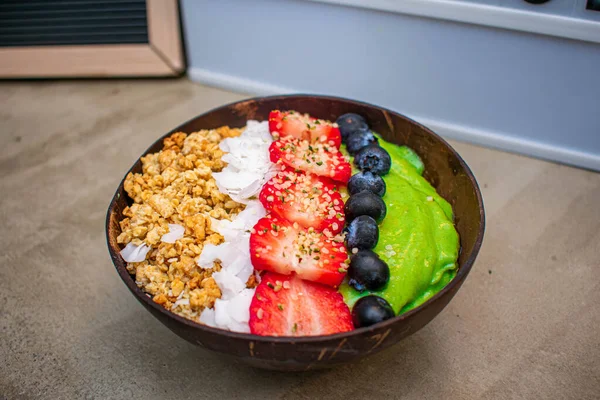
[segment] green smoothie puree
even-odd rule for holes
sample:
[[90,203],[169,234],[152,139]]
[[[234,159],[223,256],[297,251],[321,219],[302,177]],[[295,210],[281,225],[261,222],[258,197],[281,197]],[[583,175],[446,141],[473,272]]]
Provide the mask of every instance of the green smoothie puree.
[[407,146],[398,146],[379,138],[379,144],[390,154],[392,161],[391,171],[384,177],[387,189],[384,199],[387,209],[387,214],[379,226],[379,242],[373,250],[388,264],[390,271],[390,280],[384,289],[374,292],[359,292],[344,282],[339,289],[350,309],[360,297],[373,293],[386,299],[398,315],[420,305],[430,298],[452,280],[456,274],[459,245],[459,238],[453,223],[453,212],[449,203],[436,193],[435,189],[421,176],[425,167],[417,154]]

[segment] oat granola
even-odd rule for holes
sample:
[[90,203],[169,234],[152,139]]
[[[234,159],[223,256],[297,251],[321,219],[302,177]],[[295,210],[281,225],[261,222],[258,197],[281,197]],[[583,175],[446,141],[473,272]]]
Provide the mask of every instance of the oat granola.
[[[220,192],[211,173],[221,171],[226,165],[221,159],[223,153],[218,144],[226,138],[239,136],[242,130],[226,127],[212,130],[203,130],[189,134],[177,132],[163,140],[163,150],[142,157],[142,173],[129,173],[124,182],[124,188],[134,203],[123,211],[124,219],[120,221],[121,233],[117,239],[118,243],[125,245],[131,242],[136,245],[144,243],[152,248],[144,261],[128,263],[127,269],[135,278],[136,284],[153,298],[155,302],[184,317],[196,320],[204,309],[213,307],[215,300],[221,297],[221,292],[212,275],[221,268],[217,261],[212,269],[201,269],[195,262],[206,243],[219,244],[223,242],[223,237],[211,229],[211,218],[229,220],[243,210],[245,206],[232,200],[229,196]],[[169,224],[177,224],[186,228],[183,237],[172,244],[161,241],[162,236],[169,232]],[[257,284],[253,274],[247,282],[247,287],[253,287]]]

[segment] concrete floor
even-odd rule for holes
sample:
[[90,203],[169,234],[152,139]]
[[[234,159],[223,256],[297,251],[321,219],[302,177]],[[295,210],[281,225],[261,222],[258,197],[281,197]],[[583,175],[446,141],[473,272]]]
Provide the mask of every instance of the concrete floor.
[[0,256],[0,398],[15,399],[194,399],[209,398],[304,399],[395,398],[418,399],[597,399],[600,395],[600,211],[600,174],[461,143],[452,143],[473,169],[485,196],[488,226],[483,248],[471,275],[450,305],[427,327],[401,343],[358,364],[327,371],[298,374],[277,374],[232,364],[175,336],[140,306],[119,279],[109,259],[104,236],[104,219],[109,200],[126,170],[156,137],[205,110],[246,96],[200,86],[184,80],[0,83],[0,240],[3,246]]

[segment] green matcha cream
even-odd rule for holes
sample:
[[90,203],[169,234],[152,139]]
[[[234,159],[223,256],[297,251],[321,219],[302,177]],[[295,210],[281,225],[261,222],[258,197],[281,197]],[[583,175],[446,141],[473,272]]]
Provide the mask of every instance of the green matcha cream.
[[387,189],[383,198],[387,208],[387,215],[379,226],[379,240],[377,246],[373,249],[390,267],[390,280],[384,289],[373,292],[359,292],[344,282],[339,289],[351,310],[355,302],[361,297],[372,293],[385,298],[397,314],[401,314],[422,304],[448,284],[456,275],[459,246],[459,238],[453,223],[453,212],[450,204],[438,194],[435,190],[422,176],[424,166],[418,155],[410,148],[389,143],[379,137],[379,143],[390,155],[392,159],[391,171],[384,177]]

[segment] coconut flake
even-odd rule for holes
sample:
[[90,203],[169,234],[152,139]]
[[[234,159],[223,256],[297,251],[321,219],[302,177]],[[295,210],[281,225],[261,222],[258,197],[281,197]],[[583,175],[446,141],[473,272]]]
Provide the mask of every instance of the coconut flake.
[[174,243],[178,240],[184,237],[185,228],[182,226],[178,224],[168,224],[169,230],[169,232],[165,234],[161,237],[161,241],[167,243]]
[[212,174],[215,179],[217,185],[222,192],[229,194],[236,194],[255,180],[262,179],[263,175],[259,172],[253,171],[236,171],[225,167],[221,172],[216,172]]
[[228,164],[220,173],[213,173],[217,186],[222,193],[226,193],[236,202],[245,203],[257,196],[261,188],[272,175],[273,166],[271,162],[268,150],[272,140],[268,127],[268,122],[248,121],[246,128],[239,137],[229,138],[222,140],[219,146],[225,153],[221,159]]
[[226,300],[234,297],[246,287],[245,283],[239,278],[230,272],[226,268],[212,274],[212,276],[219,287],[221,291],[222,295],[221,299]]
[[220,173],[212,173],[220,192],[227,194],[235,201],[246,205],[245,209],[234,217],[231,221],[211,218],[211,230],[224,236],[225,242],[218,246],[206,244],[196,261],[198,265],[204,268],[211,268],[216,260],[220,260],[221,270],[212,274],[222,293],[221,298],[216,300],[213,309],[205,309],[200,317],[200,322],[228,330],[240,332],[251,332],[248,325],[250,304],[254,294],[254,289],[246,289],[246,283],[255,271],[251,262],[249,246],[250,234],[257,221],[266,215],[266,211],[260,202],[256,199],[263,185],[277,173],[278,169],[270,160],[268,149],[272,141],[267,122],[248,121],[246,128],[239,137],[223,139],[219,146],[225,153],[221,159],[228,164]]
[[201,314],[199,318],[199,322],[209,326],[216,327],[215,314],[215,310],[210,308],[205,308]]
[[178,300],[174,303],[173,308],[174,308],[180,305],[189,305],[190,303],[189,299],[183,298]]
[[250,304],[254,295],[255,289],[244,289],[234,297],[227,300],[219,299],[215,300],[214,309],[205,309],[200,316],[200,321],[208,325],[233,331],[249,333],[250,331],[248,323],[249,319],[249,312]]
[[[266,211],[261,202],[256,200],[248,203],[246,207],[243,211],[238,214],[238,216],[243,224],[243,229],[248,230],[254,227],[257,222],[266,215]],[[238,218],[235,219],[238,221]]]
[[203,246],[202,252],[196,259],[196,264],[200,267],[204,269],[208,269],[213,268],[214,261],[218,258],[219,254],[219,246],[212,244],[208,243]]
[[250,304],[254,295],[254,289],[245,289],[232,299],[228,301],[227,308],[229,314],[232,319],[240,323],[248,323],[249,319],[249,310]]
[[145,260],[147,253],[152,249],[144,243],[138,246],[130,242],[126,246],[120,253],[123,258],[125,262],[141,262]]
[[265,175],[263,173],[244,187],[239,190],[239,192],[234,196],[245,202],[248,199],[254,196],[259,193],[264,183],[263,180]]
[[253,266],[250,260],[249,259],[245,259],[242,263],[241,261],[237,265],[241,266],[240,267],[235,274],[242,282],[247,282],[253,272]]
[[243,132],[242,135],[246,137],[250,137],[257,138],[261,139],[266,142],[271,143],[273,140],[268,127],[268,121],[263,121],[249,120],[247,123],[246,128]]
[[266,211],[260,202],[255,200],[253,200],[248,202],[245,209],[236,216],[232,221],[224,220],[218,220],[211,217],[211,229],[223,236],[226,242],[233,242],[237,241],[239,236],[247,236],[249,239],[249,234],[251,230],[258,221],[260,219],[266,215]]
[[227,311],[227,301],[220,299],[216,299],[214,304],[215,316],[215,323],[217,327],[226,328],[229,326],[231,319]]
[[230,226],[232,222],[226,219],[222,219],[220,220],[213,217],[210,217],[210,229],[215,232],[225,236],[226,232],[228,232]]

